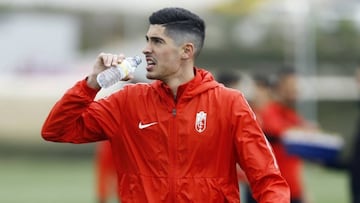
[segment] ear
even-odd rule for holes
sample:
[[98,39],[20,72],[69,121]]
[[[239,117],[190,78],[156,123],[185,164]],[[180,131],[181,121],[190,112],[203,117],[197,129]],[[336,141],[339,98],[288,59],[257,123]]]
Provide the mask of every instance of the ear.
[[182,52],[181,57],[182,59],[186,59],[193,58],[194,54],[195,48],[193,43],[185,43],[182,47]]

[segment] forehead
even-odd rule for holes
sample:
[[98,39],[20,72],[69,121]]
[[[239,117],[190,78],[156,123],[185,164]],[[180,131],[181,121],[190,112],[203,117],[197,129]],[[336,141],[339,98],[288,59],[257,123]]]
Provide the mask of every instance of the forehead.
[[165,27],[161,25],[156,24],[154,25],[150,25],[147,32],[146,36],[149,37],[163,37],[161,38],[167,37],[167,36],[165,32]]

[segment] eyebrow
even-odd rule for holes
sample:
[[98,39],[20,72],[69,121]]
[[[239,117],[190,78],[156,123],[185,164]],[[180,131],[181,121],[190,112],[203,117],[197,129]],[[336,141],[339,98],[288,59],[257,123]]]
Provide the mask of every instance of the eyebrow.
[[162,38],[153,36],[154,37],[149,37],[146,35],[145,37],[146,41],[150,41],[149,40],[153,41],[158,40],[164,42],[166,41]]

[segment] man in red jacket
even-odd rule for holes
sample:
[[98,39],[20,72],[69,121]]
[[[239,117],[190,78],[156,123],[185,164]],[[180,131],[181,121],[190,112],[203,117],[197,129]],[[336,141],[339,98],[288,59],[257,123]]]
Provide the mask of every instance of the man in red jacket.
[[239,191],[237,182],[236,163],[245,171],[256,200],[262,203],[289,203],[290,198],[288,185],[280,173],[271,148],[257,122],[242,93],[236,90],[229,89],[218,83],[209,72],[194,65],[195,59],[203,45],[205,34],[205,24],[201,18],[187,10],[180,8],[165,8],[153,13],[149,18],[150,24],[146,37],[146,45],[143,51],[147,62],[147,78],[156,80],[150,84],[131,84],[102,100],[93,101],[100,88],[96,80],[98,73],[121,62],[123,57],[116,55],[103,53],[98,56],[92,72],[87,78],[78,82],[55,104],[42,128],[42,135],[44,139],[57,142],[85,143],[103,140],[110,140],[118,176],[118,192],[122,202],[239,202]]

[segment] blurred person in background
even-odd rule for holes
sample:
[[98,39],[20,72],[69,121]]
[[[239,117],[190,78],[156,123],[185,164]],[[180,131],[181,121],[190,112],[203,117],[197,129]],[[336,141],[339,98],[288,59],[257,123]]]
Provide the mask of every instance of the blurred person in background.
[[260,125],[261,127],[262,125],[262,119],[260,114],[263,110],[269,103],[272,99],[272,93],[270,79],[268,76],[261,74],[254,74],[252,78],[254,82],[253,91],[253,93],[250,101],[249,102],[250,105],[257,116],[257,120]]
[[282,142],[282,138],[285,134],[286,131],[294,129],[311,130],[315,127],[310,124],[296,111],[296,104],[298,97],[298,76],[294,68],[289,67],[285,67],[278,71],[272,85],[273,89],[273,99],[262,109],[260,114],[262,121],[262,127],[264,132],[272,146],[282,174],[289,184],[291,196],[291,203],[302,203],[306,202],[305,199],[302,177],[303,164],[301,158],[295,155],[288,154]]
[[98,203],[109,203],[112,199],[116,198],[116,183],[117,177],[115,165],[113,156],[110,141],[103,141],[96,144],[95,159],[95,163],[96,171],[95,169],[96,185],[96,192]]
[[[359,118],[356,125],[357,129],[355,131],[353,150],[350,163],[350,185],[352,201],[354,203],[360,203],[360,118]],[[357,87],[360,93],[360,63],[359,63],[356,69],[355,73],[355,77],[357,85]],[[358,102],[358,107],[360,110],[360,99]]]
[[[249,103],[251,107],[256,115],[256,119],[260,126],[262,127],[263,123],[263,120],[261,116],[261,113],[264,109],[272,100],[272,96],[271,85],[270,80],[268,76],[263,74],[257,73],[252,76],[253,84],[253,90],[251,98],[249,101]],[[253,197],[250,188],[246,185],[244,186],[245,190],[245,199],[246,199],[245,203],[256,203],[256,201]]]
[[236,162],[245,171],[255,198],[258,202],[288,203],[290,198],[289,187],[280,172],[270,146],[257,122],[242,93],[236,90],[227,88],[215,81],[211,73],[206,70],[195,66],[195,60],[202,48],[205,36],[205,25],[203,20],[195,14],[182,8],[167,8],[154,12],[149,18],[150,24],[145,37],[146,43],[143,51],[147,62],[147,78],[156,80],[150,84],[139,83],[127,86],[106,98],[96,101],[94,99],[100,88],[96,80],[98,74],[111,66],[115,66],[122,62],[124,56],[101,53],[97,58],[91,73],[68,90],[52,109],[42,128],[42,136],[45,140],[58,142],[85,143],[106,140],[110,140],[118,176],[118,193],[122,202],[239,202],[239,190],[236,172]]

